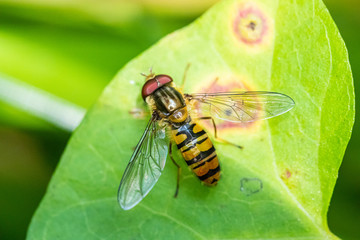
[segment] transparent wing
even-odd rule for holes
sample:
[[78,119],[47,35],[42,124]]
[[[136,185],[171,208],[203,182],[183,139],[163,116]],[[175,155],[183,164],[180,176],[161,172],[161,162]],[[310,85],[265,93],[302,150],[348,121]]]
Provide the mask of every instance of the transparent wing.
[[168,152],[168,143],[164,127],[160,128],[157,121],[152,117],[149,122],[142,137],[139,141],[121,180],[118,192],[118,200],[121,207],[125,210],[130,209],[139,203],[149,192],[158,180],[165,165]]
[[290,110],[294,107],[295,103],[292,98],[284,94],[274,92],[256,91],[249,91],[245,92],[230,92],[208,93],[185,94],[184,96],[190,101],[194,101],[195,108],[202,116],[212,116],[221,119],[234,122],[252,122],[256,120],[271,118],[282,114]]

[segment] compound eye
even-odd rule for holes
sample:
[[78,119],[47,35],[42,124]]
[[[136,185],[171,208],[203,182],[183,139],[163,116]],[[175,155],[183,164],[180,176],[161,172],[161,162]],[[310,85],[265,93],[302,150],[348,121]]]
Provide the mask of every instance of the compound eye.
[[167,75],[158,75],[154,77],[156,78],[155,79],[159,82],[160,86],[159,87],[164,85],[168,83],[173,81],[171,77]]
[[156,75],[155,77],[148,80],[144,85],[142,89],[142,96],[145,101],[146,97],[150,95],[159,88],[168,83],[173,81],[171,77],[167,75]]

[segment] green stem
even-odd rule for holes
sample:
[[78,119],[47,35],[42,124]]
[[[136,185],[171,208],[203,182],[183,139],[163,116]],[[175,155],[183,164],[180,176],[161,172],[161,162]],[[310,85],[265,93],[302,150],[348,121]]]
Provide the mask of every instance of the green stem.
[[0,100],[16,108],[18,108],[30,114],[38,117],[58,127],[70,132],[74,130],[79,124],[83,118],[86,111],[87,110],[83,108],[47,92],[16,79],[2,74],[0,74]]

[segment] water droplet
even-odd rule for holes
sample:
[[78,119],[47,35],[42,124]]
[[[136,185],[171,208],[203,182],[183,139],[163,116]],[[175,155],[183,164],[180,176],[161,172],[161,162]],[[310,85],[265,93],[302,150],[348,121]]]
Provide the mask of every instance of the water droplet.
[[261,191],[263,187],[263,184],[261,180],[257,178],[242,178],[240,181],[241,187],[240,185],[240,189],[245,195],[249,196],[253,194],[257,193]]
[[134,86],[135,82],[134,80],[130,80],[129,82],[132,86],[133,84]]

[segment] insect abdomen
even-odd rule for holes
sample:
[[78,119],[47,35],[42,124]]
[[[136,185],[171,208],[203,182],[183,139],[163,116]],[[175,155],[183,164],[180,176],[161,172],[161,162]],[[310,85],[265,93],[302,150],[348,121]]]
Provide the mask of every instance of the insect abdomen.
[[186,162],[201,181],[203,181],[207,185],[216,185],[218,180],[220,179],[220,167],[216,152],[214,147],[206,132],[196,123],[191,121],[178,128],[172,130],[172,134],[173,138],[177,145],[177,146]]

